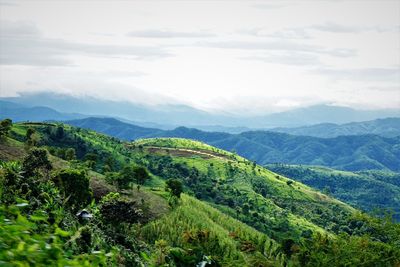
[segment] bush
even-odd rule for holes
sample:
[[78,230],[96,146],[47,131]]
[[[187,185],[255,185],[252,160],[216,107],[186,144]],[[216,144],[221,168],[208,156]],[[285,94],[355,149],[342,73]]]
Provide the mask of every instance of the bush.
[[132,201],[126,200],[120,197],[118,193],[111,193],[102,198],[102,203],[100,208],[100,212],[104,222],[108,224],[118,224],[122,222],[131,223],[135,223],[140,222],[144,218],[142,210],[136,206],[136,202]]
[[0,122],[0,138],[3,138],[1,137],[6,136],[11,129],[12,125],[12,123],[11,119],[5,119]]
[[28,155],[24,158],[23,163],[24,176],[29,177],[38,176],[42,175],[47,176],[49,171],[52,169],[52,165],[48,158],[46,150],[41,148],[34,148],[29,151]]
[[58,186],[73,209],[78,209],[83,207],[87,205],[91,202],[92,196],[92,192],[89,186],[89,179],[86,174],[83,170],[70,169],[66,169],[58,172],[53,179],[56,185]]
[[180,196],[183,191],[183,186],[181,181],[177,179],[170,179],[166,181],[166,191],[168,191],[174,196],[180,198]]

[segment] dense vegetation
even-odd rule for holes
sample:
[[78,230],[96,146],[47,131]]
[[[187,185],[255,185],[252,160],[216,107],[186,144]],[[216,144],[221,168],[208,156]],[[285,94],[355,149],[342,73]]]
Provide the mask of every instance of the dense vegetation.
[[386,171],[369,171],[351,172],[339,171],[327,168],[306,166],[277,164],[271,164],[266,167],[275,172],[303,183],[315,188],[319,189],[325,193],[361,209],[368,211],[380,211],[385,210],[393,212],[393,217],[400,221],[400,174]]
[[400,263],[400,226],[392,222],[389,216],[381,219],[362,214],[349,206],[300,183],[276,174],[239,156],[202,143],[184,139],[150,139],[129,143],[90,131],[59,124],[28,123],[14,125],[3,131],[0,143],[0,200],[0,263],[12,265],[54,265],[87,266],[193,266],[200,263],[204,266],[356,266],[393,266]]
[[244,132],[240,134],[233,134],[213,132],[206,132],[195,129],[180,127],[170,131],[164,131],[156,129],[143,128],[109,119],[93,118],[68,122],[73,125],[101,132],[127,140],[151,137],[178,137],[198,140],[222,149],[230,151],[235,151],[240,155],[259,164],[279,163],[294,164],[321,165],[343,170],[354,171],[377,169],[384,170],[400,171],[400,136],[387,138],[374,135],[342,136],[331,138],[320,138],[305,136],[295,136],[282,133],[259,131]]

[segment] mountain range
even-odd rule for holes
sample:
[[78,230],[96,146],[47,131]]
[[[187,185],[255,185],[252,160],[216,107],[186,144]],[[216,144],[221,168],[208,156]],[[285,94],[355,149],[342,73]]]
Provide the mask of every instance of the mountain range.
[[140,127],[121,122],[111,118],[84,118],[86,119],[67,121],[66,123],[78,127],[90,129],[126,140],[135,140],[140,138],[161,137],[177,137],[198,140],[225,150],[234,151],[240,155],[261,164],[277,163],[319,165],[352,171],[374,169],[388,169],[394,171],[400,171],[400,136],[389,138],[376,135],[365,135],[343,136],[332,138],[322,138],[307,136],[297,136],[281,133],[262,131],[251,131],[238,134],[232,134],[220,132],[207,132],[192,128],[180,127],[173,130],[164,130]]
[[400,109],[390,110],[357,110],[350,108],[331,105],[320,105],[298,108],[283,112],[253,116],[246,115],[240,116],[222,113],[212,113],[201,110],[185,105],[163,105],[151,106],[123,101],[113,101],[105,100],[89,97],[76,97],[65,95],[61,95],[50,93],[38,93],[34,94],[23,94],[17,97],[0,98],[0,100],[6,101],[30,107],[42,106],[54,109],[62,113],[69,113],[74,112],[82,114],[100,116],[114,117],[138,123],[153,123],[154,127],[166,129],[171,129],[177,126],[182,126],[200,128],[205,126],[204,130],[218,130],[238,132],[237,127],[245,127],[253,129],[262,129],[278,127],[295,127],[323,123],[332,123],[339,124],[377,119],[387,117],[400,117]]
[[328,138],[335,137],[343,135],[353,135],[374,134],[387,137],[394,137],[400,135],[400,118],[385,118],[383,119],[378,119],[369,121],[359,122],[353,122],[339,125],[331,123],[325,123],[307,126],[298,127],[290,128],[275,128],[271,129],[269,131],[286,133],[294,135],[298,135],[319,137]]

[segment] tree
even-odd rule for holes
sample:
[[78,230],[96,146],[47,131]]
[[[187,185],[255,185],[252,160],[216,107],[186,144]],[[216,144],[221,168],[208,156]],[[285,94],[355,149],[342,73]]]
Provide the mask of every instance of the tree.
[[172,195],[177,197],[180,198],[180,196],[183,191],[183,186],[181,181],[177,179],[168,179],[166,182],[166,191],[169,191],[171,194]]
[[64,136],[64,128],[62,126],[58,126],[56,130],[56,134],[55,134],[57,139],[62,139]]
[[100,208],[100,213],[103,218],[103,222],[109,224],[119,224],[122,222],[131,223],[135,223],[140,222],[146,220],[142,210],[138,206],[136,202],[125,199],[118,196],[113,196],[110,198],[107,194],[102,200]]
[[141,185],[143,185],[144,184],[146,180],[150,179],[150,177],[149,173],[145,167],[139,166],[135,166],[134,169],[134,173],[137,186],[138,191],[139,190]]
[[93,169],[95,167],[97,159],[98,159],[97,155],[94,153],[87,153],[84,158],[85,162],[87,163],[88,167]]
[[92,196],[92,192],[89,186],[89,179],[85,171],[81,170],[71,169],[66,169],[58,172],[53,179],[55,183],[60,190],[73,208],[78,209],[85,206],[91,202]]
[[151,177],[150,176],[146,168],[139,166],[128,165],[123,168],[118,175],[115,180],[118,188],[121,189],[125,189],[129,188],[131,183],[134,182],[138,185],[137,186],[138,190],[140,190],[140,186],[144,184],[146,180],[147,180]]
[[7,119],[2,120],[0,123],[0,138],[3,138],[1,137],[6,136],[11,129],[12,125],[12,120],[7,118]]
[[39,136],[34,128],[31,127],[27,129],[26,134],[26,144],[28,147],[35,146],[36,146],[39,141],[40,137]]
[[52,165],[48,158],[46,150],[41,148],[34,148],[29,151],[28,155],[24,158],[23,163],[23,169],[25,173],[25,176],[29,177],[36,176],[40,174],[40,172],[45,172],[45,174],[52,169]]
[[133,176],[134,174],[132,166],[125,166],[119,173],[118,175],[113,176],[113,179],[116,185],[120,190],[124,189],[128,189],[131,182],[132,184],[133,180]]
[[66,148],[65,155],[65,159],[68,160],[72,160],[76,159],[76,155],[75,150],[74,148],[68,148],[67,150]]
[[35,133],[35,129],[31,127],[27,129],[26,134],[26,139],[27,141],[31,139],[33,134]]
[[115,169],[115,160],[112,156],[108,156],[105,161],[104,166],[103,168],[108,170],[109,171],[114,171]]

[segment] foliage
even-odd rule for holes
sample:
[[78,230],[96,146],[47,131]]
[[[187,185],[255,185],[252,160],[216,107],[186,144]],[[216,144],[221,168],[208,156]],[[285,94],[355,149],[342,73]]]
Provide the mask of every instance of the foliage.
[[50,170],[52,169],[52,165],[48,158],[47,154],[47,150],[40,148],[34,148],[29,151],[28,155],[24,158],[22,165],[24,171],[26,176],[28,177],[37,176],[43,174],[43,173],[47,175]]
[[32,216],[27,216],[21,213],[22,204],[5,207],[0,205],[0,265],[7,266],[107,266],[112,263],[112,259],[102,251],[98,251],[91,253],[77,255],[73,255],[71,250],[66,249],[64,245],[66,241],[72,234],[48,223],[48,216],[44,211],[38,210]]
[[67,169],[57,172],[53,179],[53,180],[57,186],[61,191],[65,197],[64,197],[72,208],[74,210],[84,207],[90,203],[92,198],[92,192],[89,186],[89,179],[86,173],[82,170]]
[[120,197],[119,194],[111,193],[102,198],[102,203],[100,207],[100,213],[103,218],[103,222],[110,224],[116,224],[124,222],[131,223],[136,223],[144,220],[144,216],[143,211],[139,208],[135,201],[131,201]]
[[118,175],[114,175],[114,176],[115,177],[111,178],[115,182],[119,189],[126,189],[130,187],[131,183],[135,182],[138,186],[138,188],[145,183],[146,180],[150,179],[150,176],[146,168],[139,166],[131,165],[127,165],[122,169]]
[[170,192],[173,196],[180,198],[180,196],[183,191],[183,186],[181,181],[177,179],[168,179],[166,182],[166,190]]
[[339,236],[335,239],[331,239],[326,236],[316,234],[312,239],[304,240],[302,244],[298,246],[298,250],[294,253],[291,260],[296,266],[382,266],[398,266],[400,263],[400,250],[387,244],[373,241],[367,236],[351,236],[343,235]]
[[0,121],[0,138],[4,138],[2,137],[7,136],[8,132],[11,130],[12,124],[12,120],[10,119],[5,119]]

